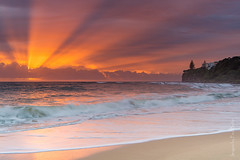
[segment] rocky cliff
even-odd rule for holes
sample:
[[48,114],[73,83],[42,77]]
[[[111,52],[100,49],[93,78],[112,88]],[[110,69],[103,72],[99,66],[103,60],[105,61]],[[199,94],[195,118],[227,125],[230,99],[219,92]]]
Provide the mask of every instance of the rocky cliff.
[[189,82],[216,83],[240,83],[240,56],[235,56],[237,57],[227,58],[226,58],[220,61],[214,66],[210,69],[209,69],[206,67],[201,67],[201,68],[185,70],[182,76],[182,81],[185,82]]

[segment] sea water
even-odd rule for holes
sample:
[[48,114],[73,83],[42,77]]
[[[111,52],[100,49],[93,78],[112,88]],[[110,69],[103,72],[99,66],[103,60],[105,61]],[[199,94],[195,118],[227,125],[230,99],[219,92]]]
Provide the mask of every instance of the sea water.
[[76,149],[142,142],[157,139],[182,136],[197,135],[234,130],[240,129],[240,84],[215,84],[168,82],[50,82],[6,83],[2,82],[0,85],[0,154],[15,153],[27,153],[47,151],[52,151]]

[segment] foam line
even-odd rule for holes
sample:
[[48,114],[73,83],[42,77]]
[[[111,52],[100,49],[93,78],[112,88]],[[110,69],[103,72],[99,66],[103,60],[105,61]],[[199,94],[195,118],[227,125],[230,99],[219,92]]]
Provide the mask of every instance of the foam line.
[[202,133],[190,134],[180,135],[168,136],[155,138],[149,139],[139,140],[127,142],[116,143],[103,145],[98,145],[85,147],[73,148],[62,149],[46,150],[42,150],[34,152],[35,151],[25,152],[0,152],[0,154],[23,154],[38,153],[45,152],[62,151],[76,150],[85,149],[97,148],[104,147],[119,146],[132,144],[136,144],[148,142],[160,140],[169,139],[178,138],[189,137],[200,136],[209,135],[213,135],[217,134],[226,133],[234,131],[240,131],[240,128],[238,128],[236,129],[220,130],[218,131],[206,133]]

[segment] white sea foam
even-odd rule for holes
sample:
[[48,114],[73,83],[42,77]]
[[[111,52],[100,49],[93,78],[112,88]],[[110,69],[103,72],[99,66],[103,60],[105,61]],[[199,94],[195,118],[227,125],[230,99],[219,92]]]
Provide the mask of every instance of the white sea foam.
[[215,83],[179,83],[179,85],[184,85],[188,86],[192,88],[203,89],[230,89],[237,86],[238,87],[240,87],[240,85],[236,84],[235,85],[233,84]]
[[[240,97],[240,91],[231,91],[233,92],[215,93],[216,92],[208,93],[200,93],[176,94],[164,96],[155,94],[153,97],[149,97],[139,96],[134,98],[126,99],[114,102],[102,103],[83,105],[76,105],[54,106],[6,106],[0,107],[0,126],[4,126],[26,124],[32,124],[41,123],[47,120],[51,120],[59,122],[59,119],[64,121],[65,120],[70,121],[69,116],[73,122],[77,120],[80,122],[91,119],[99,119],[110,118],[120,116],[125,116],[133,114],[145,114],[152,113],[152,108],[159,108],[163,112],[175,112],[180,109],[185,110],[188,105],[194,104],[198,104],[206,102],[210,102],[221,99]],[[181,106],[181,108],[176,108],[176,106]],[[145,111],[142,113],[143,109]]]
[[[231,127],[231,121],[235,121],[235,129],[239,129],[240,121],[239,115],[240,93],[240,86],[235,84],[213,84],[191,83],[168,82],[128,83],[122,82],[121,84],[115,83],[97,84],[99,83],[86,83],[36,84],[26,89],[19,85],[8,84],[1,88],[0,105],[0,153],[23,153],[47,151],[86,148],[142,142],[152,140],[182,136],[193,135],[199,135],[226,130]],[[34,144],[37,140],[38,145]]]

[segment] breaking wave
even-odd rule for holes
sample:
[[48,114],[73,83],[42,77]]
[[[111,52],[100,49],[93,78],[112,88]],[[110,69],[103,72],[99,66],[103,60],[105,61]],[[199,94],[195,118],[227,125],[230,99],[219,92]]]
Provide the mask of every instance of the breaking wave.
[[222,99],[240,97],[240,91],[236,91],[232,92],[220,93],[211,92],[213,93],[195,95],[190,93],[186,94],[176,94],[164,96],[160,95],[152,97],[144,96],[132,98],[133,99],[124,99],[119,101],[113,102],[93,104],[83,105],[76,105],[54,106],[4,106],[0,107],[0,126],[8,126],[25,124],[42,123],[46,122],[50,120],[57,121],[75,121],[80,122],[88,120],[92,120],[110,118],[119,116],[123,116],[141,114],[153,114],[154,108],[158,109],[162,112],[174,112],[186,109],[187,106],[191,106],[192,109],[195,104],[210,102]]

